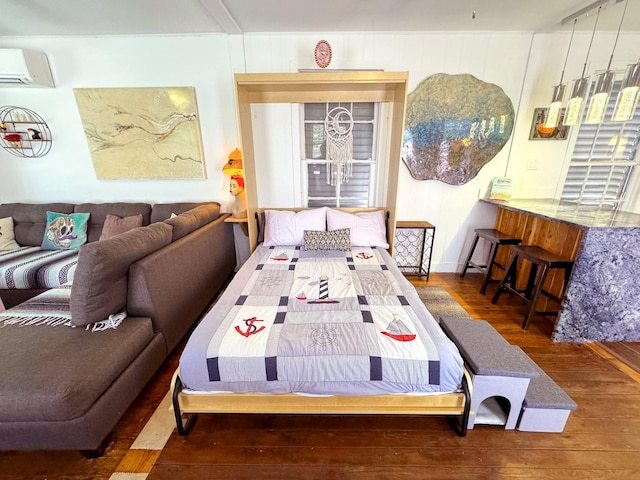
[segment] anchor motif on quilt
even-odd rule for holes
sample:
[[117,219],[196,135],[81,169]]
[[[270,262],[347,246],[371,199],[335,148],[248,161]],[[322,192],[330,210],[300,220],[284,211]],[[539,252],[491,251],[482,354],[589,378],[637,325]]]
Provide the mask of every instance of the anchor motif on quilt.
[[264,321],[257,319],[254,315],[254,317],[248,319],[244,319],[243,321],[247,327],[246,331],[242,331],[239,326],[235,326],[236,331],[241,335],[248,338],[250,336],[256,334],[265,329],[265,326],[260,326],[259,328],[253,323]]
[[354,256],[358,257],[356,258],[367,260],[373,258],[373,255],[369,254],[365,252],[360,252]]

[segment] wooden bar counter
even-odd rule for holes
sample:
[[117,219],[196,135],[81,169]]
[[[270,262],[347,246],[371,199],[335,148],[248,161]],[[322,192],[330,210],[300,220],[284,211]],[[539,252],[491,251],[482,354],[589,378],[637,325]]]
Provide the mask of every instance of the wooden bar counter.
[[[570,281],[566,288],[561,311],[557,318],[552,337],[554,341],[567,342],[598,341],[640,341],[640,244],[640,215],[627,212],[613,212],[550,199],[513,199],[506,202],[480,200],[498,207],[495,228],[505,233],[521,237],[523,245],[536,245],[571,259],[575,262]],[[548,279],[546,288],[552,293],[559,294],[562,288],[561,274],[557,273]],[[508,254],[504,251],[498,261],[506,265]],[[518,273],[519,281],[527,276],[528,272],[524,271],[522,275]]]

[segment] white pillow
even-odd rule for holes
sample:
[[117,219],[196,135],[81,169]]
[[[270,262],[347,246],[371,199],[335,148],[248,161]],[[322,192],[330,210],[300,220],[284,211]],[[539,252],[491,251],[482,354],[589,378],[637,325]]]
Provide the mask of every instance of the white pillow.
[[12,217],[8,217],[0,219],[0,251],[12,250],[20,248],[20,245],[15,241],[14,230],[14,226]]
[[327,209],[327,230],[331,231],[346,228],[350,229],[352,246],[374,246],[384,248],[389,247],[386,237],[385,214],[383,210],[379,210],[368,212],[352,213],[331,209]]
[[326,231],[326,206],[321,208],[305,210],[299,212],[271,210],[265,210],[265,221],[264,240],[263,245],[268,246],[299,246],[304,244],[304,230]]

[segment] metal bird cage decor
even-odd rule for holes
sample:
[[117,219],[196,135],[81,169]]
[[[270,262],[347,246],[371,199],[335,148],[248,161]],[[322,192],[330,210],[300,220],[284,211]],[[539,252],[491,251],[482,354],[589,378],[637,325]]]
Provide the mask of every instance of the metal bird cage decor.
[[31,110],[25,108],[12,106],[5,106],[0,108],[0,145],[7,151],[15,156],[33,158],[45,156],[50,151],[52,144],[52,138],[50,130],[43,118]]

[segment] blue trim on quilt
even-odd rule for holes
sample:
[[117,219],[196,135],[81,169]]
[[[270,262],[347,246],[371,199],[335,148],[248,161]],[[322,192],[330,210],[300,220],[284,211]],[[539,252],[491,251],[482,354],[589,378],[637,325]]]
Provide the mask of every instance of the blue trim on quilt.
[[277,372],[277,356],[271,357],[265,357],[265,363],[266,377],[267,381],[278,381]]
[[220,381],[220,374],[219,370],[218,357],[213,358],[207,358],[207,368],[209,376],[209,381]]
[[372,315],[370,311],[368,310],[363,310],[361,311],[363,319],[363,323],[369,323],[373,324],[374,323]]
[[236,301],[235,305],[245,305],[243,304],[247,301],[248,295],[240,295]]
[[440,360],[435,361],[429,360],[429,385],[440,385]]
[[383,381],[382,374],[382,364],[381,357],[374,356],[370,356],[370,381]]

